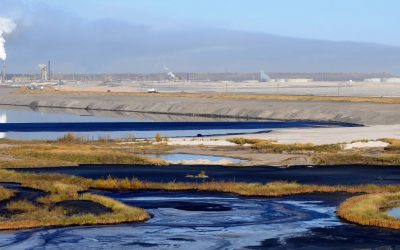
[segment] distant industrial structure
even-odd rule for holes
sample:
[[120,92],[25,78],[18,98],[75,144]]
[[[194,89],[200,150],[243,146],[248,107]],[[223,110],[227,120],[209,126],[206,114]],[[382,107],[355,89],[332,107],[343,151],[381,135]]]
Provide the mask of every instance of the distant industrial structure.
[[44,64],[39,64],[38,67],[39,68],[39,72],[40,80],[43,82],[47,82],[48,80],[49,73],[48,72],[48,66]]
[[168,67],[164,65],[164,71],[165,69],[167,73],[166,74],[166,80],[169,81],[175,81],[181,79],[177,77]]
[[244,82],[276,83],[278,85],[281,83],[293,83],[306,84],[312,82],[349,82],[394,83],[400,83],[400,77],[385,73],[300,73],[268,72],[264,71],[244,73],[237,72],[209,73],[181,72],[174,72],[165,65],[163,71],[159,73],[131,73],[105,74],[53,73],[51,69],[52,66],[49,60],[48,64],[38,64],[38,73],[28,74],[6,74],[7,67],[5,61],[0,67],[1,72],[0,79],[1,83],[5,83],[19,85],[48,85],[72,83],[84,84],[87,83],[95,83],[111,85],[121,85],[133,83],[150,82],[158,83],[167,82]]
[[363,81],[365,82],[376,83],[400,83],[400,78],[396,77],[392,77],[388,78],[367,78]]
[[7,66],[6,65],[6,61],[3,61],[1,76],[1,82],[2,84],[6,83],[6,70]]
[[265,73],[264,71],[260,71],[259,82],[270,82],[271,80],[270,76]]

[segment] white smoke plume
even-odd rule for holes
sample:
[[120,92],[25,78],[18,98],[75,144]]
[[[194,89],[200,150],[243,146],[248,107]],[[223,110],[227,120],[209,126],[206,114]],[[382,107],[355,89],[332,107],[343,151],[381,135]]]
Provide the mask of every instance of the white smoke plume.
[[6,60],[7,54],[6,56],[5,46],[5,42],[6,42],[3,36],[4,34],[8,34],[12,32],[16,27],[16,25],[12,20],[5,18],[0,17],[0,59],[2,60]]

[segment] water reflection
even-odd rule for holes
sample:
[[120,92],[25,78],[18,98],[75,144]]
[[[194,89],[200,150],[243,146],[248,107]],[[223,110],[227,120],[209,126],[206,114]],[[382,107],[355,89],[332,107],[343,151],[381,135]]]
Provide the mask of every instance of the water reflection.
[[[0,123],[7,123],[7,114],[3,113],[1,113],[0,116]],[[2,132],[0,132],[0,139],[6,138],[7,134]]]
[[[349,124],[324,123],[314,122],[289,122],[269,121],[235,120],[248,123],[248,125],[240,124],[232,125],[233,120],[226,119],[197,117],[196,119],[188,116],[174,117],[168,117],[151,114],[151,116],[145,116],[141,113],[129,112],[131,113],[110,112],[95,114],[90,113],[84,110],[78,110],[68,111],[63,109],[34,111],[27,109],[20,109],[16,110],[7,108],[0,106],[0,112],[3,123],[15,124],[13,127],[1,130],[0,138],[6,138],[20,140],[53,140],[62,137],[68,132],[72,132],[77,136],[91,140],[95,140],[100,137],[107,137],[112,139],[127,138],[153,138],[158,132],[164,137],[191,137],[234,134],[236,135],[263,132],[269,132],[274,129],[287,128],[314,127],[353,126]],[[103,130],[104,126],[110,126],[109,124],[125,123],[127,122],[135,122],[145,124],[141,122],[148,122],[152,125],[142,125],[142,130],[136,127],[128,128],[115,127],[111,130]],[[156,122],[164,122],[162,121],[174,122],[181,121],[186,123],[190,121],[197,126],[193,127],[186,124],[181,127],[173,129],[161,129]],[[73,123],[80,123],[90,126],[90,129],[82,129],[79,124],[78,127],[71,128]],[[219,122],[220,125],[204,125],[198,126],[197,122],[206,122]],[[32,126],[37,130],[19,130],[14,127]],[[53,125],[53,130],[46,128],[47,124]],[[144,129],[145,126],[149,126],[153,129]],[[102,128],[99,123],[105,123]]]
[[148,157],[155,158],[159,158],[163,160],[167,161],[173,164],[202,164],[200,165],[209,164],[221,164],[219,165],[228,164],[237,164],[245,162],[245,160],[244,160],[228,157],[216,156],[206,155],[186,154],[182,154],[179,153],[175,154],[165,154],[157,155],[151,154],[147,155]]
[[388,215],[398,219],[400,220],[400,208],[393,208],[388,211]]
[[[125,113],[108,111],[104,112],[91,113],[85,110],[51,109],[42,109],[33,111],[29,108],[15,107],[12,109],[0,106],[0,114],[2,114],[2,123],[58,123],[69,122],[67,123],[78,122],[92,123],[99,122],[148,122],[171,121],[194,121],[199,119],[202,121],[225,121],[230,119],[202,118],[197,118],[185,116],[180,117],[176,116],[172,117],[163,115],[137,113],[133,112]],[[229,133],[237,133],[238,129],[220,129],[189,131],[115,131],[104,132],[95,130],[88,132],[73,132],[77,136],[91,140],[95,140],[101,137],[108,137],[112,139],[125,138],[153,138],[158,132],[164,137],[176,137],[183,136],[187,137],[194,136],[198,134],[207,135],[223,135]],[[45,131],[32,133],[22,132],[16,132],[0,133],[0,138],[6,138],[20,140],[53,140],[61,137],[70,131],[58,132],[54,132]],[[253,133],[261,131],[259,129],[249,129],[240,131],[243,133]]]

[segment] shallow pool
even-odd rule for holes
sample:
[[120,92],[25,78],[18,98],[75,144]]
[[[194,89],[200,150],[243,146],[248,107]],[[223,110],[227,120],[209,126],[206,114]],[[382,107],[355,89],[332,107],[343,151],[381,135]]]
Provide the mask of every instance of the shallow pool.
[[395,218],[400,219],[400,208],[393,208],[389,210],[388,213],[389,215]]
[[247,161],[245,160],[234,158],[218,156],[203,155],[193,154],[182,154],[176,153],[178,154],[167,154],[157,155],[151,154],[153,155],[146,155],[149,157],[154,158],[158,158],[169,162],[175,164],[197,164],[195,163],[204,164],[239,164]]

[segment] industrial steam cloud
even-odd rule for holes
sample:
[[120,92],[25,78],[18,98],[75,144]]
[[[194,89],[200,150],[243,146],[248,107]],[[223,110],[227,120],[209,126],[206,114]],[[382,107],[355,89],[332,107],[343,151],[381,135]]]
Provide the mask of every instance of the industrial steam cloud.
[[0,17],[0,60],[6,60],[7,54],[6,56],[5,45],[6,40],[5,42],[4,34],[8,34],[12,32],[15,29],[16,25],[12,20],[5,18]]

